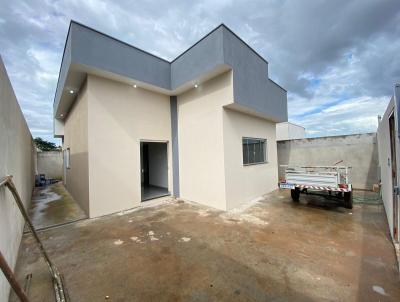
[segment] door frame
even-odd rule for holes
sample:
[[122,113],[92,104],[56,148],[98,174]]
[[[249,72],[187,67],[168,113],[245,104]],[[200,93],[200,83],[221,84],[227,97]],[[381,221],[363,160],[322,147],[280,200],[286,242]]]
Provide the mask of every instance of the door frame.
[[393,217],[392,215],[393,221],[393,225],[392,229],[394,241],[398,243],[399,233],[399,197],[398,193],[399,189],[398,184],[397,165],[398,165],[397,161],[396,130],[396,126],[395,113],[393,112],[388,116],[389,130],[390,149],[391,159],[390,163],[391,165],[391,170],[392,192],[393,203],[392,205]]
[[138,168],[139,176],[139,184],[140,200],[142,203],[142,196],[141,185],[142,187],[141,179],[142,175],[141,170],[142,167],[141,162],[141,153],[140,151],[142,142],[143,143],[162,143],[166,144],[167,160],[167,176],[168,192],[170,193],[169,187],[170,181],[170,154],[169,149],[170,141],[168,140],[164,140],[144,139],[139,139],[139,153],[138,151],[139,157],[139,170]]

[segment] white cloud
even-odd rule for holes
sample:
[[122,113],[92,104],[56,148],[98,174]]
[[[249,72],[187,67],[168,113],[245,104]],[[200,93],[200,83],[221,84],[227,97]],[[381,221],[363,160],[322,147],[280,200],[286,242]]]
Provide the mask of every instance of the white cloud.
[[306,129],[307,135],[311,137],[329,135],[336,135],[358,133],[375,132],[377,128],[377,112],[383,113],[389,100],[386,96],[375,98],[366,96],[349,99],[343,102],[326,108],[299,118],[293,118],[292,120],[296,123],[303,125]]
[[400,47],[400,7],[397,0],[360,0],[314,1],[308,2],[271,0],[239,1],[198,1],[194,3],[185,0],[169,1],[165,0],[111,1],[102,0],[18,1],[0,0],[0,50],[18,99],[34,135],[52,132],[52,104],[64,45],[70,19],[80,22],[167,59],[172,59],[220,23],[225,23],[269,61],[269,76],[288,90],[290,120],[306,126],[309,136],[373,131],[376,124],[375,116],[382,114],[392,92],[393,83],[400,80],[400,57],[397,52]]

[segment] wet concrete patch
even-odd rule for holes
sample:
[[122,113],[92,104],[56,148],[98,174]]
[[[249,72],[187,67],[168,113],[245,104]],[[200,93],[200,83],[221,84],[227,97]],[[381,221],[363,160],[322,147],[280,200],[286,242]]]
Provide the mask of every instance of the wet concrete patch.
[[33,224],[36,229],[44,228],[86,218],[86,215],[77,203],[65,189],[61,182],[47,186],[35,188],[32,199],[29,214]]

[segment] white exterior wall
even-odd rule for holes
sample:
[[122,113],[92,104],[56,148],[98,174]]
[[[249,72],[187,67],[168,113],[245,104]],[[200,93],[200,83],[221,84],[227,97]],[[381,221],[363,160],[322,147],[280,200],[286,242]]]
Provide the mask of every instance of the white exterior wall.
[[70,169],[64,169],[65,172],[64,183],[67,189],[72,196],[80,205],[83,210],[89,215],[89,181],[88,158],[88,89],[87,84],[84,84],[77,96],[77,98],[65,121],[63,149],[64,150],[70,149]]
[[280,123],[276,124],[276,140],[278,141],[285,140],[300,139],[305,138],[305,128],[301,126],[288,122],[282,122],[284,123]]
[[[276,189],[278,180],[276,133],[275,123],[241,112],[225,108],[233,104],[233,92],[232,71],[228,71],[182,94],[177,96],[178,122],[180,198],[204,204],[222,210],[230,209]],[[91,218],[131,208],[141,203],[140,141],[167,142],[168,172],[168,184],[161,183],[159,179],[149,179],[157,185],[166,187],[173,194],[170,97],[165,95],[104,78],[89,75],[78,104],[74,106],[71,116],[78,115],[74,113],[75,108],[81,108],[83,118],[81,128],[85,129],[87,114],[87,148],[80,149],[88,154],[87,163],[82,161],[82,167],[88,167],[88,193],[87,213]],[[266,138],[268,163],[243,167],[242,137]],[[78,136],[80,130],[75,127],[74,134],[70,131],[71,126],[67,119],[65,126],[65,148],[69,144],[73,135]],[[75,165],[72,152],[76,147],[71,147],[71,168],[68,172],[84,185],[86,180],[73,173]],[[72,179],[67,179],[67,188],[69,183]]]
[[179,155],[180,193],[181,198],[201,203],[222,210],[226,209],[225,179],[224,158],[223,133],[223,106],[233,102],[232,72],[227,72],[183,94],[178,96],[178,121]]
[[[20,108],[13,90],[4,65],[0,56],[0,178],[9,175],[13,175],[13,180],[26,209],[29,206],[34,183],[36,149],[33,142],[32,137]],[[0,190],[0,249],[10,267],[13,269],[15,266],[24,225],[24,220],[10,191],[3,186]],[[0,301],[8,301],[10,289],[9,283],[0,271]]]
[[[389,119],[390,115],[394,112],[395,116],[395,124],[397,121],[397,114],[395,111],[395,100],[396,99],[392,98],[379,124],[377,133],[378,145],[379,157],[379,161],[381,180],[381,192],[390,230],[392,236],[393,238],[393,186],[395,185],[392,180],[391,155],[390,134],[389,127]],[[396,144],[397,154],[399,154],[400,148],[399,140],[396,133]],[[398,157],[397,162],[398,172],[400,163]],[[400,240],[397,237],[396,240]]]
[[[242,203],[250,201],[263,195],[277,188],[278,180],[277,147],[275,133],[275,123],[239,112],[225,109],[223,113],[224,133],[224,150],[225,180],[227,209],[231,209],[238,206]],[[267,163],[243,166],[242,137],[262,138],[267,140]]]
[[[243,203],[259,197],[277,188],[278,178],[277,155],[275,123],[237,111],[224,108],[232,103],[233,97],[232,72],[228,72],[178,97],[178,117],[180,180],[180,192],[182,198],[200,203],[223,210],[228,210],[238,206]],[[242,141],[243,137],[267,138],[267,145],[268,163],[256,165],[243,166]]]
[[139,88],[134,88],[130,85],[89,75],[88,80],[88,130],[89,162],[90,218],[132,208],[140,204],[141,200],[140,145],[140,140],[168,142],[168,189],[172,192],[171,124],[170,115],[170,101],[169,96],[160,94]]
[[60,137],[60,138],[64,136],[64,122],[54,118],[53,123],[54,121],[54,136],[56,137]]

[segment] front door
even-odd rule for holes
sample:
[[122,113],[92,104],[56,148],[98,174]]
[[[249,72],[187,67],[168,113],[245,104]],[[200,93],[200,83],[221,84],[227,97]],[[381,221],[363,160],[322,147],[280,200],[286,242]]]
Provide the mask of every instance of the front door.
[[397,180],[397,172],[396,149],[396,140],[395,127],[394,114],[393,112],[389,119],[390,142],[391,148],[391,172],[392,176],[393,196],[393,236],[396,241],[398,240],[398,197],[397,190],[398,192],[397,185],[398,187]]
[[145,141],[140,142],[141,168],[141,202],[169,195],[168,186],[168,147],[167,142]]

